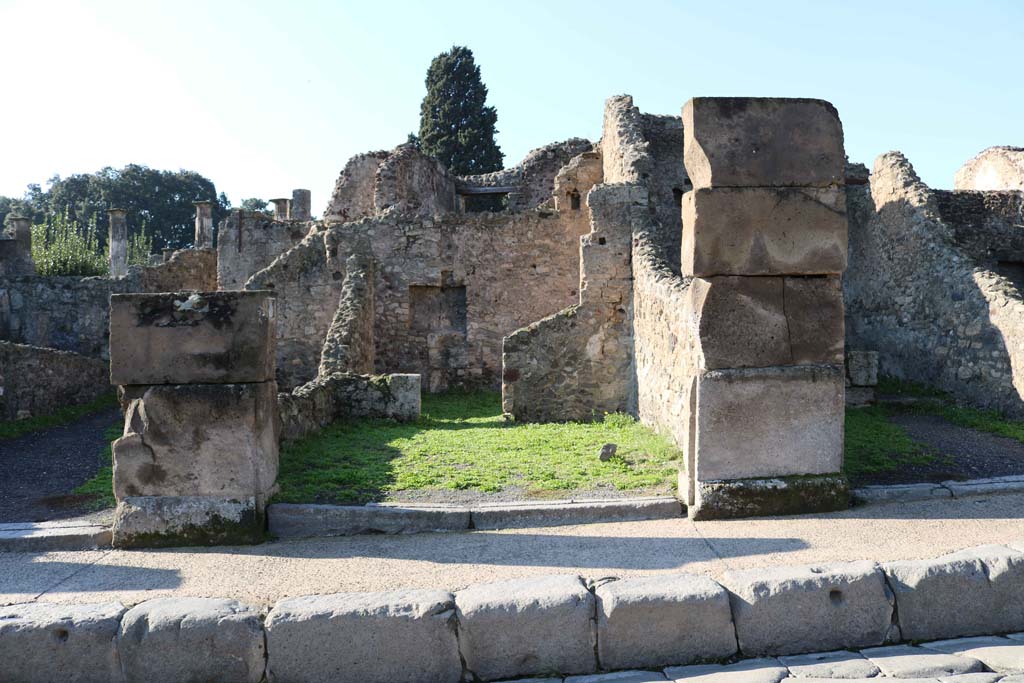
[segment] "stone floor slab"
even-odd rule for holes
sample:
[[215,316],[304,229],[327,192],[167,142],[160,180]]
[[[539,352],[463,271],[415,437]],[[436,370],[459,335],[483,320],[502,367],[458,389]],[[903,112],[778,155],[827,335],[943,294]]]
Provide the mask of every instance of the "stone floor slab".
[[778,683],[788,676],[788,671],[776,658],[763,658],[747,660],[728,665],[714,664],[666,668],[664,672],[668,679],[677,683]]
[[969,637],[921,644],[923,648],[930,649],[949,654],[972,658],[980,661],[990,670],[1005,674],[1024,674],[1024,642],[998,637]]
[[884,676],[896,678],[918,678],[939,677],[977,672],[983,669],[981,662],[977,660],[923,649],[907,645],[896,645],[863,650],[861,653],[880,669]]
[[872,663],[859,653],[847,651],[836,651],[799,655],[795,655],[779,657],[779,661],[788,668],[792,676],[803,678],[847,679],[869,678],[879,674],[879,668]]

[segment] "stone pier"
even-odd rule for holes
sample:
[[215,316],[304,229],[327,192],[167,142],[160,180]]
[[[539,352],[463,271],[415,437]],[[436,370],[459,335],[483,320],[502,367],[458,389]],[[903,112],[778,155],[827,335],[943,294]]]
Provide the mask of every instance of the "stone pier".
[[694,278],[688,292],[686,318],[693,327],[693,374],[686,448],[687,471],[680,486],[693,518],[704,519],[833,510],[848,506],[846,483],[842,476],[844,400],[844,319],[840,278],[846,264],[847,238],[842,127],[833,105],[816,99],[695,98],[686,103],[683,112],[685,166],[694,188],[683,197],[682,274]]
[[32,255],[31,221],[27,218],[19,216],[11,216],[8,218],[10,238],[0,239],[0,276],[7,277],[30,275],[36,275],[36,270]]
[[128,230],[126,218],[126,209],[112,208],[108,210],[108,240],[110,271],[110,277],[124,277],[127,273],[128,243]]
[[309,221],[311,218],[311,191],[304,189],[294,189],[292,195],[289,217],[291,220],[302,221]]
[[268,200],[274,204],[274,221],[283,221],[288,220],[290,209],[291,199],[287,198],[276,198]]
[[193,203],[196,208],[195,221],[194,249],[207,249],[213,247],[213,235],[214,223],[212,213],[213,202],[208,201],[197,201]]
[[272,294],[262,291],[112,295],[111,299],[110,348],[111,383],[119,386],[126,418],[123,435],[113,443],[114,491],[118,503],[112,541],[118,547],[201,545],[260,541],[263,537],[265,505],[276,488],[280,426],[275,380],[275,314]]

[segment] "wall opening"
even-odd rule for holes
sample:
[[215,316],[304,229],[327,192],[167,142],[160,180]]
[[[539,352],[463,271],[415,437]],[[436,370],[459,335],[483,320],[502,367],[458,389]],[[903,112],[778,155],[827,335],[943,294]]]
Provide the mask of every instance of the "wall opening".
[[581,199],[579,191],[576,189],[571,189],[567,194],[569,202],[570,210],[577,211],[581,209]]
[[506,210],[508,206],[508,192],[497,192],[493,193],[464,195],[465,213],[502,212]]

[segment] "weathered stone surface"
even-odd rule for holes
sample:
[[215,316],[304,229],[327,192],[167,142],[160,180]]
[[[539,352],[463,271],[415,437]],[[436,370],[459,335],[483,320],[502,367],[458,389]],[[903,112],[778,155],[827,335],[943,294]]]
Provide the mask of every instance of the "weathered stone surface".
[[654,671],[620,671],[611,673],[567,677],[563,683],[662,683],[668,679],[661,673]]
[[259,542],[263,540],[263,515],[254,498],[179,497],[158,496],[154,497],[128,497],[121,500],[116,510],[112,533],[112,544],[117,548],[140,547],[170,547],[200,545],[224,545]]
[[111,546],[111,527],[98,524],[79,524],[57,521],[36,523],[10,523],[0,524],[0,552],[40,552],[74,550],[86,550]]
[[791,676],[801,679],[811,678],[832,679],[846,679],[871,678],[877,675],[880,670],[861,654],[843,650],[838,651],[786,656],[779,657],[779,661],[788,668]]
[[668,679],[675,682],[696,683],[778,683],[787,677],[787,669],[774,658],[765,658],[761,659],[751,659],[728,665],[714,664],[666,668],[664,672]]
[[106,683],[123,681],[116,645],[119,623],[125,608],[119,602],[101,604],[61,605],[45,603],[22,604],[0,607],[0,679],[13,682],[56,681],[71,683]]
[[682,506],[677,499],[666,497],[596,501],[581,501],[482,505],[471,509],[472,525],[475,529],[495,529],[554,526],[590,523],[672,518],[681,516],[683,512]]
[[699,481],[836,473],[841,469],[843,448],[844,382],[841,370],[834,366],[795,366],[750,369],[716,370],[704,373],[698,380],[695,425],[695,472]]
[[462,671],[456,634],[453,595],[437,590],[406,590],[386,593],[352,593],[294,598],[278,602],[268,615],[266,622],[269,679],[275,681],[330,681],[340,683],[449,683],[459,680]]
[[111,392],[108,381],[108,365],[102,360],[83,356],[76,353],[0,341],[0,420],[11,420],[50,414],[60,408],[86,403]]
[[896,645],[862,650],[863,655],[879,668],[884,676],[896,678],[933,677],[964,674],[982,671],[982,663],[976,660],[927,650],[906,645]]
[[870,486],[854,489],[851,493],[855,501],[862,503],[907,502],[921,500],[930,500],[938,498],[952,498],[954,494],[947,488],[940,485],[923,483],[923,484],[889,485]]
[[943,486],[951,490],[953,497],[992,495],[1002,495],[1018,493],[1024,491],[1024,475],[1011,475],[1011,476],[977,479],[966,481],[957,481],[951,480],[943,482]]
[[1024,643],[1006,638],[982,636],[924,643],[922,647],[927,649],[977,660],[993,671],[1005,674],[1017,674],[1024,673]]
[[790,654],[879,645],[887,641],[892,624],[893,602],[882,572],[872,562],[855,562],[834,565],[773,568],[726,572],[721,581],[729,590],[740,650],[749,655]]
[[685,574],[638,578],[629,578],[604,584],[595,591],[597,602],[598,653],[601,667],[605,669],[623,669],[633,667],[651,667],[727,658],[735,654],[737,647],[730,609],[728,591],[708,577]]
[[267,512],[269,533],[279,538],[296,538],[326,536],[340,536],[375,533],[395,534],[437,531],[461,531],[470,529],[470,511],[466,508],[409,508],[386,506],[348,506],[301,504],[275,504],[269,506]]
[[807,277],[787,277],[784,281],[784,301],[789,330],[790,364],[842,364],[844,353],[845,319],[840,277]]
[[682,274],[704,277],[718,275],[742,275],[747,276],[840,274],[846,269],[847,227],[845,192],[837,188],[777,188],[746,187],[742,188],[703,188],[686,193],[683,198]]
[[252,608],[234,600],[203,598],[161,598],[144,602],[128,610],[122,618],[118,640],[119,655],[127,683],[149,683],[155,681],[230,681],[258,683],[264,676],[264,637],[260,614]]
[[1019,597],[1024,589],[1024,554],[999,546],[983,546],[932,559],[891,562],[882,566],[896,595],[902,636],[906,640],[932,640],[1017,631],[1024,627],[1024,613],[1019,608]]
[[695,482],[694,501],[687,509],[689,517],[694,520],[733,519],[756,516],[769,516],[831,512],[846,509],[849,505],[849,494],[848,483],[844,475],[825,475],[821,476],[798,476],[762,479],[716,480]]
[[133,386],[125,389],[123,401],[126,406],[125,435],[113,442],[114,492],[117,499],[142,496],[212,496],[224,498],[257,498],[260,507],[273,490],[278,470],[279,428],[276,385],[273,381],[249,384],[212,384]]
[[272,293],[263,291],[244,292],[196,292],[114,295],[110,299],[111,363],[111,384],[126,385],[255,382],[273,381],[275,366],[275,313]]
[[842,184],[845,174],[845,160],[842,126],[835,108],[827,101],[810,99],[731,97],[701,97],[689,100],[683,107],[684,149],[685,166],[695,188],[801,186],[825,187]]
[[851,385],[858,387],[875,387],[878,383],[878,374],[879,356],[877,351],[849,349],[846,353],[846,373]]
[[595,599],[577,576],[551,576],[472,586],[455,594],[458,614],[460,650],[468,670],[485,680],[559,672],[563,674],[584,674],[596,671],[594,619],[595,615]]
[[959,190],[1002,191],[1011,190],[1024,191],[1024,147],[996,146],[987,148],[965,163],[956,173],[954,179],[954,189]]

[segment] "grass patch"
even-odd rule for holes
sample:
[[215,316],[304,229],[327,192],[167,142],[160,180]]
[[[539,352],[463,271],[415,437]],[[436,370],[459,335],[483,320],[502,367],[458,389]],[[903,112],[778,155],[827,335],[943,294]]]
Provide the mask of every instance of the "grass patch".
[[[535,497],[606,486],[624,491],[674,485],[682,455],[668,439],[656,434],[627,415],[609,414],[602,422],[541,424],[507,422],[502,416],[499,394],[491,392],[424,395],[421,419],[404,424],[386,420],[341,421],[306,439],[285,445],[281,454],[278,502],[308,502],[359,504],[383,498],[394,492],[418,489],[476,490],[488,494],[516,485]],[[606,463],[597,459],[601,445],[611,442],[618,445],[617,456]]]
[[76,406],[63,407],[51,414],[28,418],[20,420],[4,421],[0,422],[0,440],[13,439],[29,433],[53,427],[60,426],[73,422],[85,416],[117,405],[116,394],[108,393],[88,403]]
[[118,424],[107,428],[104,434],[107,443],[100,455],[101,466],[98,472],[91,478],[74,489],[72,493],[82,495],[87,495],[92,497],[88,505],[91,510],[101,510],[116,507],[116,501],[114,497],[112,481],[113,472],[112,461],[112,442],[122,435],[123,427]]
[[902,427],[889,420],[895,409],[884,405],[874,405],[866,407],[847,409],[845,417],[844,454],[844,469],[848,476],[854,479],[864,476],[894,471],[905,465],[927,465],[936,458],[920,444],[912,440]]

